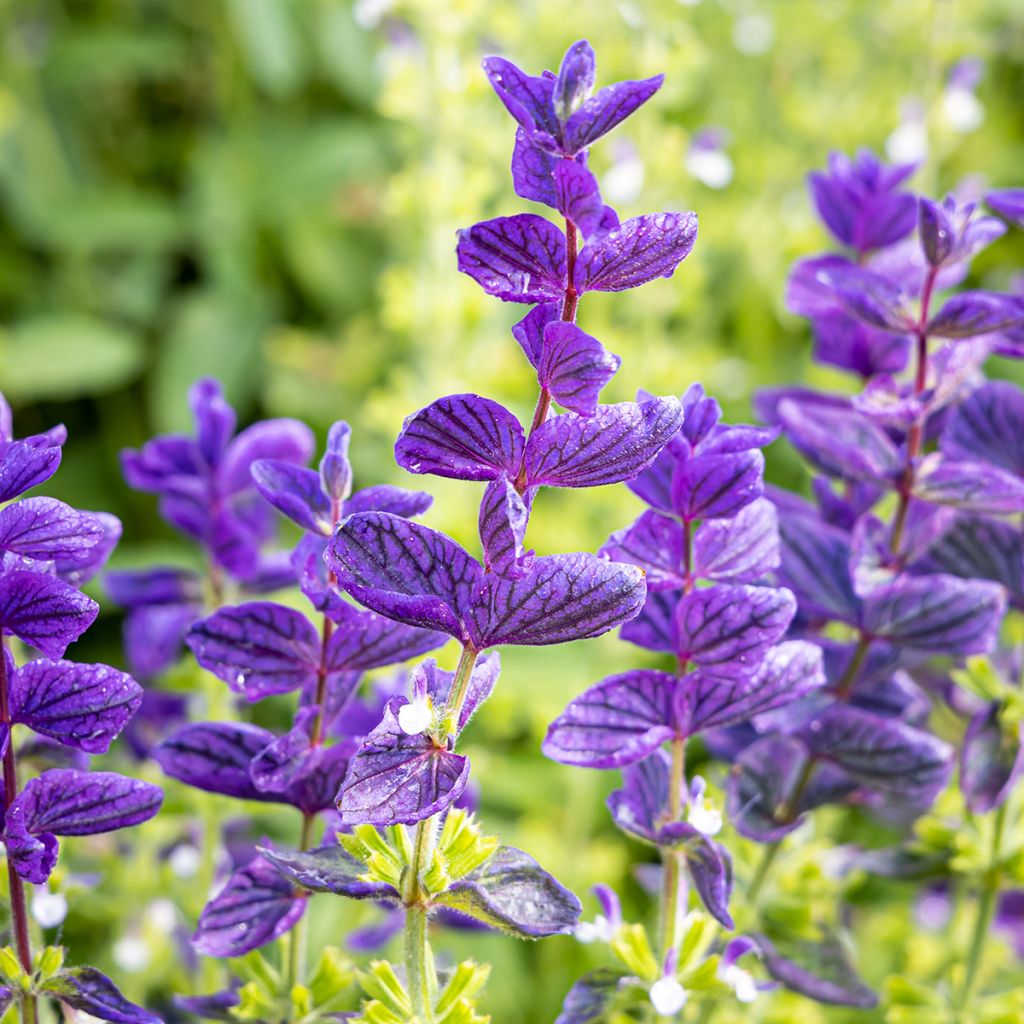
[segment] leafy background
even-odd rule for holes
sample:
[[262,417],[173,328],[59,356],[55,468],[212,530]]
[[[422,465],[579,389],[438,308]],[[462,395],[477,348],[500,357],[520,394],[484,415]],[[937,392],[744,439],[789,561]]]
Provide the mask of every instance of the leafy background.
[[[501,51],[531,70],[555,65],[568,42],[585,35],[597,48],[602,82],[665,71],[667,83],[654,100],[594,153],[593,164],[623,216],[656,209],[695,209],[701,221],[699,245],[678,275],[631,294],[586,297],[580,323],[625,359],[609,397],[626,400],[639,387],[677,393],[701,379],[734,417],[745,417],[755,387],[796,379],[846,386],[835,374],[810,366],[808,332],[781,304],[787,264],[827,244],[807,202],[802,179],[833,148],[884,147],[909,99],[927,107],[931,154],[916,183],[938,192],[974,175],[995,186],[1017,185],[1024,160],[1024,9],[1014,0],[619,0],[174,0],[7,0],[0,10],[0,386],[14,404],[20,434],[64,420],[72,435],[52,493],[82,507],[113,510],[126,524],[117,565],[191,557],[156,518],[151,498],[130,493],[119,478],[118,451],[154,433],[187,427],[186,389],[199,374],[218,375],[245,421],[263,415],[299,415],[321,433],[337,417],[352,422],[358,480],[422,485],[437,496],[430,523],[472,543],[477,495],[465,485],[401,478],[389,450],[403,417],[440,394],[471,390],[494,396],[526,417],[535,396],[529,372],[507,329],[523,310],[500,306],[455,271],[454,232],[478,219],[524,208],[509,184],[512,125],[478,69],[481,54]],[[467,737],[487,827],[528,850],[581,894],[597,880],[616,882],[634,916],[650,908],[630,871],[643,854],[609,827],[602,802],[615,779],[547,763],[538,754],[543,728],[569,697],[606,672],[640,662],[641,653],[607,639],[543,652],[509,651],[500,688]],[[133,845],[72,840],[58,880],[73,902],[63,933],[77,955],[112,969],[134,997],[165,1005],[169,994],[218,982],[216,965],[194,970],[168,926],[191,927],[204,892],[166,852],[185,836],[201,845],[238,806],[170,788],[167,813],[140,830]],[[529,946],[503,938],[442,938],[441,947],[495,963],[486,1005],[499,1023],[551,1021],[571,980],[605,955],[566,938]],[[862,886],[854,921],[863,973],[877,986],[892,972],[928,973],[948,955],[938,934],[916,933],[905,890]],[[542,496],[530,534],[537,550],[592,549],[634,515],[638,504],[622,488]],[[823,819],[783,872],[796,917],[817,905],[835,914],[836,883],[825,870],[820,837],[864,839],[878,827],[846,815]],[[983,61],[981,126],[958,133],[942,113],[947,72],[963,56]],[[689,143],[707,125],[726,129],[735,178],[723,190],[705,187],[685,167]],[[744,1013],[744,1021],[906,1020],[890,1005],[874,1015],[831,1011],[779,995]],[[314,939],[335,942],[374,912],[333,903],[318,909]],[[110,607],[75,656],[118,661],[119,620]],[[978,261],[976,276],[998,287],[1020,252],[1019,239]],[[227,701],[187,663],[166,686],[195,688],[223,714]],[[777,445],[768,474],[791,484],[803,479],[792,455]],[[253,826],[290,840],[288,815],[257,809]],[[203,884],[215,869],[210,850],[198,870]]]

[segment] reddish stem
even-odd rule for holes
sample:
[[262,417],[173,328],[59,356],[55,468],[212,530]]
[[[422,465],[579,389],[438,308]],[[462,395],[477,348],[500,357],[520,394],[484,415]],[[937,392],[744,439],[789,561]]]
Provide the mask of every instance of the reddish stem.
[[[8,855],[7,864],[9,881],[12,929],[19,960],[26,973],[32,974],[32,955],[24,887],[22,880],[15,870],[12,859]],[[9,809],[18,794],[17,771],[11,720],[6,654],[1,634],[0,637],[0,723],[8,729],[7,748],[3,758],[4,792],[6,805]]]

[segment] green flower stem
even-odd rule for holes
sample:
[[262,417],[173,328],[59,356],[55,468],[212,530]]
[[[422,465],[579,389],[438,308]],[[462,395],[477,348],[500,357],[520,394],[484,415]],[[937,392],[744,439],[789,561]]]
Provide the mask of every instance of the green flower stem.
[[421,889],[420,877],[430,853],[429,848],[433,830],[434,819],[428,819],[417,823],[413,844],[413,854],[404,895],[406,910],[404,937],[405,960],[408,990],[412,1004],[412,1010],[420,1024],[433,1024],[433,996],[436,985],[432,955],[429,944],[428,927],[428,911],[424,903],[424,894]]
[[977,914],[963,984],[956,1003],[958,1020],[970,1002],[995,913],[1000,889],[1001,873],[999,861],[1006,816],[1006,806],[1004,802],[995,812],[988,867],[983,878],[982,887],[977,909]]
[[[668,850],[663,852],[663,883],[661,901],[661,939],[660,948],[662,961],[678,943],[679,902],[681,883],[682,856],[678,851]],[[669,809],[672,821],[678,821],[682,812],[681,794],[685,781],[685,740],[677,738],[672,743],[672,761],[669,787]]]
[[[433,1002],[437,986],[433,957],[429,944],[428,925],[429,908],[421,884],[421,876],[428,863],[440,816],[436,815],[417,823],[414,835],[412,857],[402,894],[405,907],[404,944],[407,988],[411,999],[413,1012],[420,1024],[433,1024]],[[468,644],[463,647],[442,718],[442,742],[457,729],[458,719],[467,695],[472,674],[479,652]]]

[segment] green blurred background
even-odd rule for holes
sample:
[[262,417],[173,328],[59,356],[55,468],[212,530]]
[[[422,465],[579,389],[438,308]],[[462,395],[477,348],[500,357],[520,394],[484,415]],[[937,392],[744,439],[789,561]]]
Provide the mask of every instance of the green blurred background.
[[[782,309],[787,264],[828,244],[805,199],[804,177],[833,148],[930,149],[917,186],[939,192],[973,175],[994,186],[1019,185],[1024,158],[1024,7],[1016,0],[421,0],[0,0],[0,386],[14,406],[19,434],[64,421],[71,432],[63,467],[48,491],[80,506],[114,511],[126,524],[118,565],[189,555],[155,517],[153,500],[126,491],[116,453],[156,432],[187,427],[186,389],[201,374],[217,375],[245,421],[263,415],[301,416],[321,434],[338,417],[351,421],[358,482],[419,485],[437,495],[430,523],[473,543],[477,495],[471,486],[404,477],[393,464],[390,447],[405,415],[441,394],[469,390],[491,395],[528,417],[536,387],[508,328],[524,309],[498,304],[455,270],[455,230],[477,220],[523,209],[507,175],[513,125],[478,68],[481,55],[499,51],[531,70],[555,66],[568,43],[585,35],[598,52],[600,83],[665,72],[664,89],[592,154],[606,197],[626,216],[659,209],[695,209],[701,218],[698,246],[676,277],[628,294],[587,296],[579,322],[625,360],[606,396],[626,400],[639,387],[675,394],[700,379],[734,417],[747,416],[754,387],[796,379],[835,384],[840,377],[810,366],[807,327]],[[643,661],[641,653],[607,639],[545,652],[509,651],[500,689],[467,736],[487,826],[530,851],[581,894],[598,879],[618,883],[636,914],[648,907],[629,871],[641,852],[609,828],[602,803],[615,779],[546,763],[537,750],[545,725],[569,698],[603,673]],[[182,904],[181,923],[190,925],[202,896],[154,861],[156,849],[183,828],[190,807],[213,819],[229,810],[225,802],[186,799],[174,791],[169,814],[146,828],[132,869],[80,893],[65,927],[70,940],[116,972],[132,995],[157,1000],[192,983],[180,955],[144,913],[160,893]],[[486,1003],[497,1024],[551,1021],[571,980],[605,955],[567,938],[527,947],[509,939],[441,940],[497,964]],[[635,513],[639,504],[621,488],[541,496],[529,538],[539,551],[594,548]],[[869,935],[872,953],[861,965],[874,984],[913,955],[905,918],[894,912]],[[742,1018],[775,1022],[883,1018],[820,1009],[782,996]],[[721,167],[694,163],[690,143],[707,126],[724,130],[731,181]],[[117,660],[118,615],[111,609],[75,655]],[[372,913],[335,904],[319,909],[315,935],[327,942]],[[114,964],[113,942],[134,934],[149,952],[132,971]],[[951,90],[948,73],[964,57],[982,62],[976,89]],[[1007,248],[978,262],[978,279],[1004,285]],[[800,480],[793,458],[780,448],[768,460],[775,479]],[[291,823],[263,810],[260,823],[287,841]],[[97,846],[95,864],[123,854]]]

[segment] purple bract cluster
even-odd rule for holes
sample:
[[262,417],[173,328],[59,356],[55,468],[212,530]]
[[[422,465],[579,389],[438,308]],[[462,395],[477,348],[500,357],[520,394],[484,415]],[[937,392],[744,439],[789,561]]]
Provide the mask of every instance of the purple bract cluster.
[[[3,760],[2,835],[7,861],[13,942],[26,985],[18,990],[9,985],[0,986],[0,1009],[17,1000],[24,1019],[35,1019],[36,997],[58,999],[69,1007],[124,1024],[151,1024],[159,1019],[124,999],[110,980],[93,968],[75,967],[39,975],[30,942],[24,883],[45,884],[56,866],[60,837],[105,833],[141,823],[157,813],[163,797],[158,786],[111,772],[88,770],[89,755],[105,753],[140,705],[143,690],[130,676],[103,664],[80,664],[63,659],[65,650],[91,626],[99,607],[79,589],[101,569],[121,535],[121,523],[109,514],[78,511],[53,498],[20,496],[51,478],[60,464],[66,431],[60,426],[41,434],[15,440],[10,407],[0,394],[0,502],[11,502],[0,509],[0,751]],[[29,745],[16,742],[15,726],[33,731],[32,760],[73,767],[51,767],[19,784],[18,757]],[[30,657],[19,664],[22,652]]]

